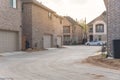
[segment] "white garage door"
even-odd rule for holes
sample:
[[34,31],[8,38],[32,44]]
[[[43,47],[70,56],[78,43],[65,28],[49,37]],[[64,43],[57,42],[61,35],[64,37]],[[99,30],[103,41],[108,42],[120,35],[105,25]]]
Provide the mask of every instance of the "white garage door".
[[17,39],[18,36],[16,32],[4,31],[0,31],[0,52],[7,52],[16,51],[17,49],[18,44],[17,46],[18,41],[18,37]]
[[57,44],[60,48],[62,45],[62,38],[61,37],[57,37]]
[[52,42],[51,38],[52,40],[51,35],[44,35],[43,42],[43,47],[46,48],[51,48],[51,40]]

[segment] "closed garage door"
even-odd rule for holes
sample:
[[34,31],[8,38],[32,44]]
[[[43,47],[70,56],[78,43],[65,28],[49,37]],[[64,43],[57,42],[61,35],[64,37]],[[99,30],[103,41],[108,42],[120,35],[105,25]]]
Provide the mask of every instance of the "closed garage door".
[[17,44],[18,42],[18,37],[17,39],[18,35],[17,32],[5,31],[0,31],[0,52],[8,52],[15,51],[19,48],[17,46],[19,45]]
[[51,35],[44,35],[43,42],[43,47],[46,48],[51,48],[51,43],[52,45],[51,41],[52,43],[52,39]]
[[57,44],[60,48],[62,45],[62,38],[61,37],[57,37]]

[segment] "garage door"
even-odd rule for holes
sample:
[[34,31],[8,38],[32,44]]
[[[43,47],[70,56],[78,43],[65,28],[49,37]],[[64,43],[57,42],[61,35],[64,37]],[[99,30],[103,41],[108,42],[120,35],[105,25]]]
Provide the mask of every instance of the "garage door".
[[17,45],[18,47],[17,42],[18,44],[18,40],[17,36],[18,36],[16,32],[4,31],[0,31],[0,52],[7,52],[16,51],[17,49]]
[[60,48],[62,45],[62,38],[61,37],[57,37],[57,44]]
[[51,35],[44,35],[43,42],[43,47],[46,48],[51,48],[51,44],[52,40],[50,39],[52,39]]

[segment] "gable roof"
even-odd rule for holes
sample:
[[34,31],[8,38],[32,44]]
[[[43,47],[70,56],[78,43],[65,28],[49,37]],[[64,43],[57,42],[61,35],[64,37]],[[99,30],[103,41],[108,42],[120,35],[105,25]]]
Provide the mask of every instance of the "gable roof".
[[101,15],[96,18],[87,24],[88,26],[92,25],[95,21],[99,20],[103,20],[106,21],[106,16],[107,14],[105,10]]
[[44,9],[53,13],[57,13],[56,12],[47,7],[41,3],[35,0],[22,0],[23,5],[24,4],[31,3],[36,5]]
[[81,27],[82,27],[79,23],[69,16],[64,16],[64,18],[65,18],[73,25],[77,25]]

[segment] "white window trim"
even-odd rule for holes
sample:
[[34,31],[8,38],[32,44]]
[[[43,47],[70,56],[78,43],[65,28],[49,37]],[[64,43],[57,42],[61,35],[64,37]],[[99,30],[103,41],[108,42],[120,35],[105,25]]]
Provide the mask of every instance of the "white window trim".
[[17,0],[10,0],[10,5],[11,7],[16,9],[17,7]]
[[[96,21],[93,25],[93,34],[96,35],[106,35],[107,33],[107,26],[105,22],[103,21]],[[96,32],[96,25],[98,24],[103,24],[104,26],[104,32],[99,32],[101,33]]]

